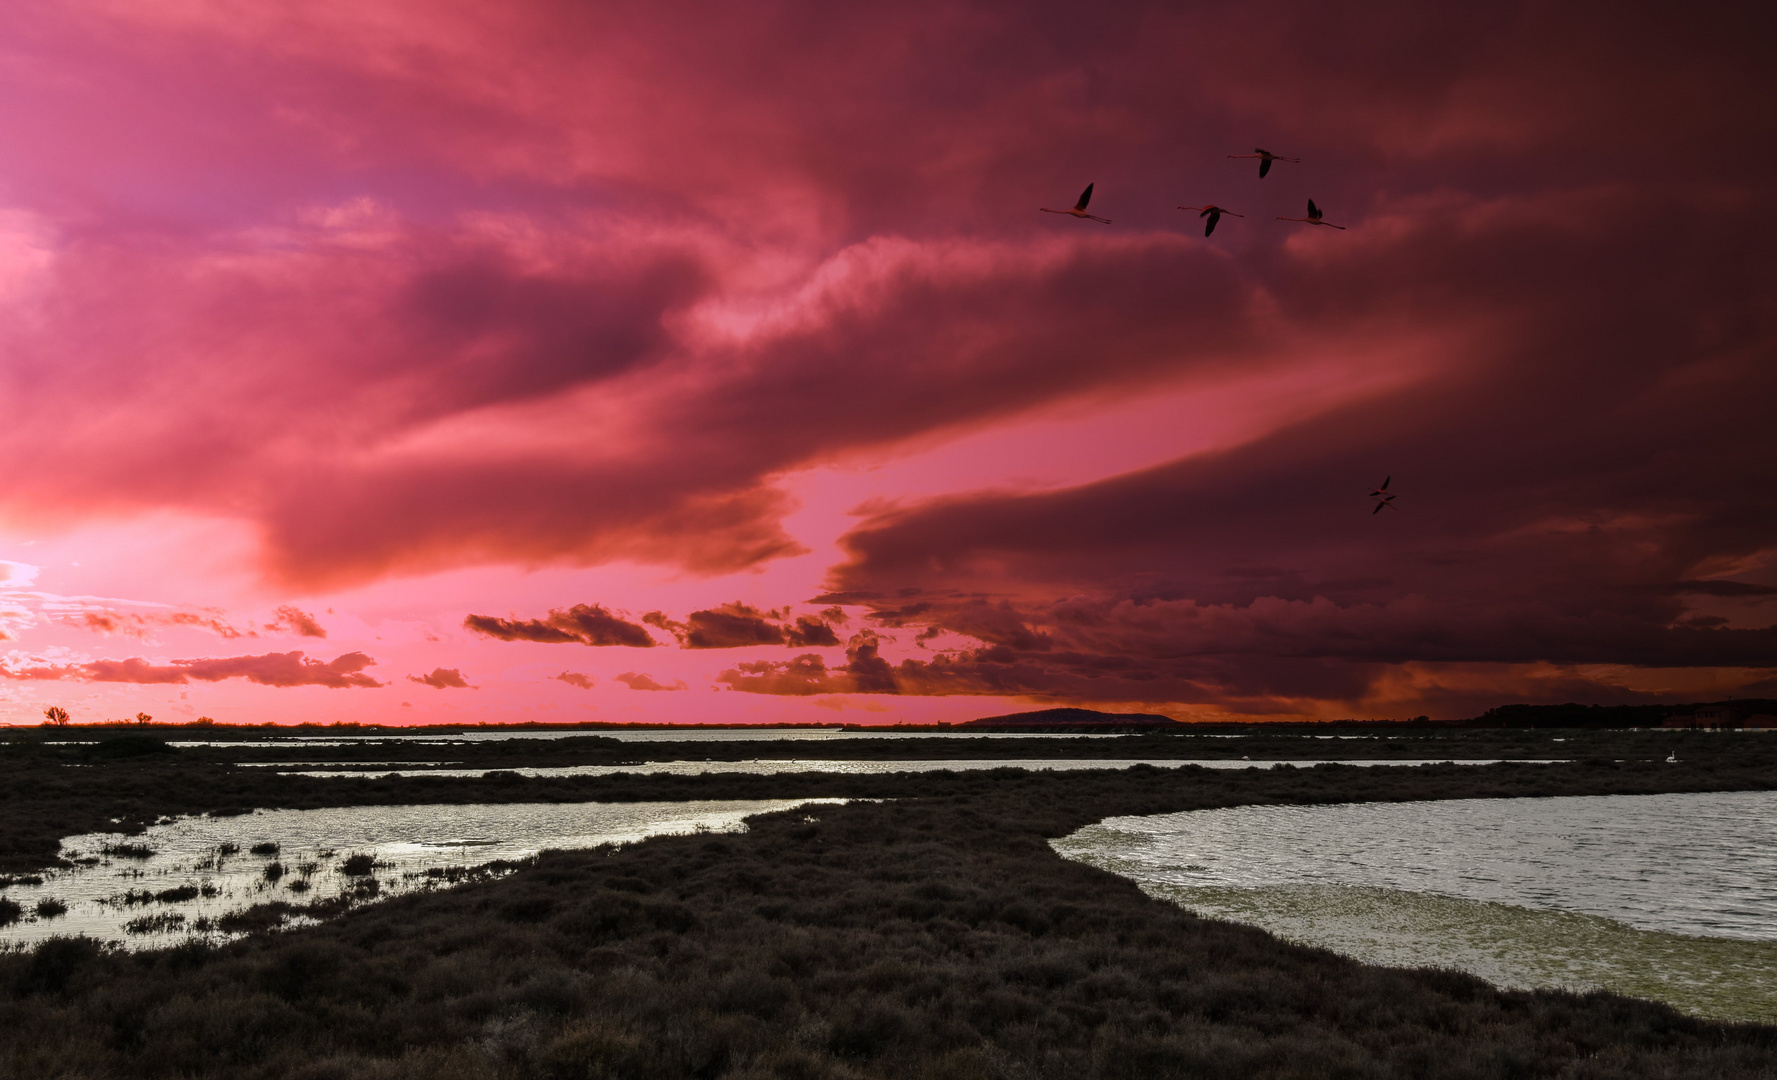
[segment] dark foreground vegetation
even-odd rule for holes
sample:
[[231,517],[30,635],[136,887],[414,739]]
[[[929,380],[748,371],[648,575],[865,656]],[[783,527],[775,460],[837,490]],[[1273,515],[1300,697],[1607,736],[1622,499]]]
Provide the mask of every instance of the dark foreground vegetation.
[[[748,834],[657,839],[627,848],[549,854],[509,877],[359,908],[320,927],[261,933],[231,944],[122,955],[68,938],[0,960],[0,1077],[188,1077],[192,1078],[721,1077],[1770,1077],[1777,1074],[1777,1029],[1704,1023],[1658,1005],[1600,994],[1504,993],[1458,973],[1373,968],[1229,924],[1197,919],[1113,876],[1058,858],[1046,841],[1106,816],[1261,802],[1315,802],[1772,787],[1777,778],[1762,741],[1719,741],[1741,752],[1677,764],[1603,758],[1571,765],[1444,766],[1382,771],[1336,767],[1244,773],[1140,768],[1124,772],[942,774],[860,777],[619,778],[588,783],[496,780],[340,781],[256,776],[266,805],[582,798],[869,794],[899,801],[819,807],[757,819]],[[10,763],[13,777],[81,775],[61,803],[69,820],[124,802],[145,816],[251,797],[234,787],[239,770],[148,753],[75,770]]]

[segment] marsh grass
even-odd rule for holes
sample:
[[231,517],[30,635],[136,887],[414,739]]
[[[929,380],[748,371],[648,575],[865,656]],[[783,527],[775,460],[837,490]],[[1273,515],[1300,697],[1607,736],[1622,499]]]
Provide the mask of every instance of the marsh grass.
[[[666,837],[619,848],[550,853],[501,873],[372,905],[303,906],[275,901],[217,921],[250,939],[126,955],[67,938],[0,960],[0,1075],[93,1077],[672,1078],[1214,1078],[1769,1077],[1777,1058],[1777,1029],[1707,1023],[1655,1004],[1603,994],[1502,992],[1464,974],[1375,968],[1241,926],[1197,918],[1124,880],[1056,856],[1047,841],[1101,817],[1261,799],[1313,801],[1405,791],[1396,777],[1298,776],[967,777],[947,793],[892,803],[861,803],[755,818],[746,834]],[[1443,777],[1465,797],[1494,779]]]
[[1610,751],[1570,766],[1433,767],[1385,772],[1330,767],[1246,773],[1151,769],[1040,775],[1011,770],[914,776],[678,777],[581,780],[322,780],[257,776],[164,753],[97,763],[73,781],[52,754],[0,756],[0,855],[21,871],[48,864],[58,836],[221,807],[829,796],[887,799],[756,818],[746,834],[664,837],[621,848],[546,854],[529,863],[427,875],[440,886],[371,905],[363,894],[310,905],[275,900],[204,924],[247,939],[130,953],[71,937],[0,957],[0,1076],[196,1078],[730,1078],[1284,1078],[1771,1078],[1777,1065],[1777,1029],[1705,1022],[1652,1003],[1605,994],[1503,991],[1457,972],[1376,968],[1233,924],[1200,919],[1100,870],[1062,860],[1047,843],[1099,818],[1230,805],[1771,788],[1777,771],[1763,742],[1689,742],[1678,767]]

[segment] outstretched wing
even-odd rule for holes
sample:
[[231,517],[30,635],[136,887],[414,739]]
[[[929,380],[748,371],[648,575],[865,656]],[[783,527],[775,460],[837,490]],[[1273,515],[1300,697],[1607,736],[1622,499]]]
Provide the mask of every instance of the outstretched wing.
[[1309,199],[1307,205],[1307,214],[1310,219],[1318,219],[1322,216],[1322,212],[1315,204],[1312,199]]
[[1373,515],[1378,513],[1383,509],[1389,506],[1389,502],[1379,502],[1373,511]]
[[1386,491],[1388,488],[1392,478],[1390,474],[1380,486],[1378,490]]
[[1094,183],[1089,183],[1080,196],[1074,208],[1076,211],[1084,211],[1087,207],[1093,192],[1094,187]]
[[1272,164],[1271,158],[1267,156],[1261,159],[1261,163],[1259,169],[1259,176],[1261,179],[1266,176]]
[[1207,237],[1213,232],[1220,218],[1220,214],[1216,213],[1209,216],[1204,235]]

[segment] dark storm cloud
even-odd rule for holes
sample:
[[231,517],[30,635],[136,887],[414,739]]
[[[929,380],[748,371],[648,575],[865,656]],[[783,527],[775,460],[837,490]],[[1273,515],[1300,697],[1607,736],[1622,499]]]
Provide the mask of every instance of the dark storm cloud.
[[529,641],[547,643],[577,643],[590,646],[652,647],[657,644],[643,627],[616,616],[599,605],[577,604],[565,610],[552,610],[545,620],[511,620],[472,614],[465,618],[463,626],[477,633],[507,641]]

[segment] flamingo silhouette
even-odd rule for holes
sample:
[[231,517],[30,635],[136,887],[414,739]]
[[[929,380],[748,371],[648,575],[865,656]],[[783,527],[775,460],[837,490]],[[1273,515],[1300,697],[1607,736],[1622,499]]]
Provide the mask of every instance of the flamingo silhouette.
[[1381,512],[1381,510],[1392,505],[1392,501],[1396,496],[1387,490],[1393,477],[1389,474],[1378,488],[1371,492],[1370,497],[1378,498],[1378,502],[1372,513],[1373,515]]
[[1334,225],[1322,219],[1323,213],[1310,198],[1307,204],[1307,216],[1302,218],[1278,217],[1277,220],[1303,222],[1313,225],[1322,225],[1342,230],[1347,227]]
[[1208,219],[1204,233],[1206,237],[1213,233],[1221,216],[1225,214],[1238,217],[1245,217],[1212,204],[1200,207],[1181,206],[1177,209],[1199,211],[1200,218],[1204,217]]
[[1094,187],[1094,183],[1089,183],[1080,196],[1076,204],[1069,210],[1056,210],[1048,208],[1039,208],[1041,212],[1045,212],[1072,215],[1077,218],[1085,218],[1107,224],[1111,223],[1109,219],[1105,219],[1086,212],[1086,208],[1092,195]]
[[1294,163],[1300,163],[1301,159],[1282,157],[1263,149],[1255,149],[1255,153],[1248,155],[1227,155],[1231,159],[1245,159],[1256,158],[1260,160],[1259,176],[1262,180],[1268,173],[1273,161],[1279,160]]

